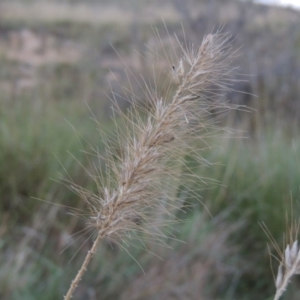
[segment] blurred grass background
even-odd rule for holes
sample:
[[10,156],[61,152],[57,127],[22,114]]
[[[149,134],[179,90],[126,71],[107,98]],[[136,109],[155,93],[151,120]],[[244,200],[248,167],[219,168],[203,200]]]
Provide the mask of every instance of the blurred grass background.
[[[196,170],[200,175],[220,182],[204,188],[197,181],[179,189],[178,196],[185,202],[192,201],[196,206],[182,217],[185,221],[174,228],[177,238],[185,242],[168,241],[172,250],[148,243],[147,250],[129,245],[128,253],[114,244],[103,243],[76,293],[76,299],[251,299],[267,299],[275,291],[267,245],[268,239],[258,223],[264,222],[280,246],[286,226],[286,215],[293,201],[293,214],[298,218],[300,170],[299,156],[300,146],[299,126],[300,30],[300,11],[231,0],[155,1],[43,1],[2,1],[0,5],[0,293],[0,299],[61,299],[90,246],[89,235],[72,235],[83,228],[85,222],[70,215],[68,205],[82,210],[83,204],[61,181],[59,174],[71,174],[74,182],[90,190],[95,188],[82,166],[90,170],[90,160],[84,152],[94,148],[103,154],[104,144],[92,118],[96,116],[102,130],[108,132],[114,128],[111,118],[111,103],[107,95],[113,89],[119,106],[126,109],[130,104],[123,99],[120,85],[128,85],[125,67],[129,68],[133,75],[151,76],[152,61],[143,55],[148,49],[145,44],[153,48],[160,46],[154,34],[157,27],[163,41],[170,39],[164,27],[183,38],[182,25],[188,42],[200,43],[204,35],[222,26],[224,32],[232,32],[234,49],[242,48],[233,63],[246,81],[236,83],[235,88],[243,93],[228,93],[227,100],[249,106],[252,113],[237,113],[227,118],[228,125],[243,132],[245,138],[212,140],[215,147],[204,151],[204,158],[214,164],[209,167],[200,167]],[[296,278],[286,294],[286,299],[296,299],[300,289],[300,282]],[[188,192],[189,188],[200,191],[201,201],[211,210],[211,218],[195,195]],[[143,97],[139,86],[133,82],[137,95]],[[195,166],[196,162],[187,158],[190,165]],[[159,255],[162,260],[149,252]],[[113,49],[120,54],[122,61]]]

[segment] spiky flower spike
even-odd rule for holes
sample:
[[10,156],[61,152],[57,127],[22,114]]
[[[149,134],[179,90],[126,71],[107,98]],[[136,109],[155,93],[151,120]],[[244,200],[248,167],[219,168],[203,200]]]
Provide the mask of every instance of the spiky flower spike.
[[276,294],[274,298],[274,300],[279,300],[285,291],[292,277],[297,274],[300,274],[300,251],[297,240],[295,240],[291,246],[288,244],[285,250],[282,261],[279,266],[276,281]]
[[[128,128],[125,133],[121,147],[123,152],[117,159],[111,159],[109,163],[110,173],[108,177],[112,176],[113,181],[97,195],[77,187],[76,190],[85,201],[90,211],[90,222],[96,231],[96,238],[69,290],[64,300],[69,300],[83,275],[93,255],[100,240],[106,237],[117,236],[122,238],[131,232],[147,227],[146,231],[159,236],[155,216],[166,209],[165,202],[169,197],[164,187],[165,179],[174,175],[174,168],[168,168],[189,151],[189,143],[191,138],[203,138],[209,127],[214,127],[211,115],[229,110],[231,106],[218,102],[216,96],[227,86],[231,69],[229,65],[232,54],[229,41],[231,36],[217,33],[206,36],[199,48],[184,49],[181,45],[182,55],[174,68],[170,67],[170,75],[173,72],[177,86],[173,96],[164,98],[148,93],[150,107],[147,118],[143,119],[137,115],[137,110],[133,109],[130,115],[122,115],[127,121]],[[177,204],[171,203],[172,207]]]

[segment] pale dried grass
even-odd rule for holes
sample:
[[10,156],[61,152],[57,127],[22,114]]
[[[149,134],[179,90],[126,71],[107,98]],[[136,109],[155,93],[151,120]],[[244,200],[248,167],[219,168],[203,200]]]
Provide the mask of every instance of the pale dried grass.
[[[295,221],[287,226],[287,232],[284,239],[285,239],[284,244],[286,245],[284,251],[282,251],[277,243],[268,229],[264,223],[263,225],[263,229],[269,238],[279,257],[279,259],[277,258],[275,259],[279,261],[278,269],[275,281],[276,291],[274,298],[274,300],[279,300],[282,296],[286,290],[293,276],[300,274],[300,250],[297,238],[299,233],[300,221]],[[273,255],[270,256],[273,257]]]
[[[205,37],[200,47],[196,48],[193,46],[185,47],[179,44],[183,55],[177,58],[177,63],[170,70],[176,89],[171,85],[166,86],[165,97],[159,96],[156,88],[151,88],[145,84],[145,98],[149,104],[147,108],[138,101],[134,102],[129,113],[125,114],[115,107],[125,121],[117,136],[118,151],[114,151],[115,147],[109,147],[106,159],[106,165],[108,181],[104,184],[100,176],[91,175],[98,188],[98,194],[73,184],[72,188],[85,202],[88,208],[86,219],[88,220],[87,229],[93,229],[95,236],[93,246],[87,255],[65,298],[67,300],[71,298],[93,255],[100,240],[107,238],[112,239],[122,247],[120,241],[132,238],[140,231],[147,233],[152,240],[158,240],[163,243],[165,235],[161,227],[170,225],[166,219],[174,220],[172,212],[181,208],[181,201],[175,202],[174,196],[178,183],[180,172],[180,166],[184,165],[184,155],[194,153],[193,140],[203,140],[212,134],[221,130],[215,123],[221,116],[231,110],[232,106],[220,101],[220,93],[229,86],[232,69],[230,64],[233,53],[230,47],[230,35],[217,33]],[[141,108],[145,113],[140,115]],[[202,160],[198,153],[198,160]]]
[[274,298],[274,300],[279,300],[285,291],[291,279],[294,275],[300,274],[300,252],[297,239],[295,240],[292,245],[289,245],[289,243],[285,249],[284,254],[282,261],[279,266],[276,281],[276,294]]

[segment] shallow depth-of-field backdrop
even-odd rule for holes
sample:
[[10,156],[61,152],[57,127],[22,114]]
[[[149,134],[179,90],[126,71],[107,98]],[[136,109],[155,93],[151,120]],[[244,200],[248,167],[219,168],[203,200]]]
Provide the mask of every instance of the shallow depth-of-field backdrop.
[[[93,148],[104,154],[104,145],[97,125],[106,133],[114,129],[110,98],[112,89],[119,107],[125,110],[130,106],[120,86],[129,86],[128,76],[138,98],[143,102],[143,93],[132,77],[152,78],[156,69],[170,67],[165,60],[152,61],[146,53],[160,46],[156,31],[165,45],[175,40],[173,32],[183,41],[183,26],[187,42],[200,44],[204,35],[221,28],[223,32],[231,32],[234,49],[239,50],[232,63],[232,67],[238,67],[235,88],[239,93],[231,92],[224,96],[229,101],[249,106],[248,112],[231,113],[220,125],[238,129],[235,139],[217,137],[203,155],[212,165],[199,167],[196,173],[207,179],[207,185],[201,185],[196,181],[179,188],[177,192],[181,202],[192,202],[195,206],[185,214],[177,214],[184,222],[175,226],[177,240],[169,240],[172,250],[150,243],[146,245],[148,251],[134,245],[124,246],[127,251],[112,243],[102,242],[73,298],[86,300],[105,299],[266,299],[274,294],[275,288],[267,245],[269,240],[259,224],[265,223],[281,248],[286,225],[286,215],[291,210],[298,219],[300,191],[300,12],[238,1],[190,0],[79,1],[5,1],[0,2],[0,300],[62,299],[91,244],[90,233],[83,234],[84,221],[71,215],[69,207],[84,209],[84,203],[61,182],[61,176],[71,176],[73,182],[87,189],[97,190],[87,171],[95,165],[101,168],[101,162],[84,154]],[[286,294],[284,299],[299,299],[300,281],[295,277]],[[278,263],[273,259],[271,264],[276,274]],[[187,157],[187,163],[194,167],[196,162]],[[276,255],[274,247],[270,244],[270,251]],[[99,121],[98,125],[92,120],[94,116]]]

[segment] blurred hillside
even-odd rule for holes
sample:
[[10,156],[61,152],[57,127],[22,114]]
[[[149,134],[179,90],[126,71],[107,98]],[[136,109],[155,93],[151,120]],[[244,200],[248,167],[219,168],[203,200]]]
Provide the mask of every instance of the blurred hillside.
[[[260,101],[249,101],[262,112],[278,110],[297,116],[299,110],[297,102],[299,69],[299,37],[298,28],[300,13],[294,10],[248,3],[248,4],[232,1],[208,1],[191,0],[184,2],[174,0],[166,2],[157,9],[158,3],[154,1],[109,2],[85,1],[68,2],[42,1],[7,2],[1,3],[1,34],[0,47],[3,63],[10,65],[2,69],[1,84],[6,93],[17,93],[22,90],[30,90],[40,84],[42,80],[47,80],[49,76],[64,75],[65,87],[69,93],[75,93],[74,82],[78,82],[81,92],[87,90],[84,99],[88,101],[105,88],[108,82],[115,81],[110,70],[119,81],[123,80],[122,72],[124,64],[113,49],[117,50],[130,69],[136,72],[142,72],[148,58],[141,58],[147,50],[145,45],[155,46],[156,41],[154,28],[160,29],[160,35],[166,35],[162,18],[170,30],[181,36],[181,21],[185,29],[187,42],[197,42],[207,33],[219,28],[232,34],[236,49],[241,48],[240,54],[232,64],[240,67],[239,74],[248,74],[247,83],[237,85],[237,89],[260,96]],[[88,88],[80,86],[83,78],[95,76],[96,84]],[[243,101],[248,101],[249,97],[245,96]],[[272,103],[268,103],[269,98],[273,99]]]
[[[290,210],[292,198],[294,217],[298,219],[300,170],[299,162],[300,140],[299,130],[300,104],[300,11],[231,0],[217,0],[121,1],[117,0],[105,1],[44,1],[25,0],[21,1],[0,1],[0,247],[0,299],[58,299],[62,297],[90,245],[89,234],[80,234],[85,222],[72,216],[69,207],[84,209],[84,203],[62,183],[60,174],[87,189],[97,190],[87,173],[96,165],[101,169],[102,163],[85,154],[95,149],[100,153],[106,152],[97,127],[108,133],[116,126],[112,120],[111,97],[124,109],[130,106],[125,88],[132,89],[137,99],[144,100],[144,91],[135,78],[153,80],[153,72],[161,76],[161,70],[171,70],[173,57],[168,62],[160,56],[155,57],[150,49],[163,53],[177,43],[173,32],[182,43],[200,44],[204,35],[219,30],[232,33],[233,50],[237,50],[231,65],[237,67],[235,84],[222,100],[249,106],[250,112],[237,112],[224,119],[222,124],[243,131],[242,136],[247,138],[230,140],[222,137],[212,141],[215,146],[205,151],[204,158],[212,163],[212,167],[199,167],[197,172],[204,178],[213,179],[210,187],[198,187],[198,182],[179,188],[178,195],[185,202],[193,202],[196,208],[184,217],[187,221],[175,228],[184,244],[171,241],[173,250],[147,244],[149,251],[131,246],[128,250],[144,269],[145,275],[137,263],[117,245],[104,243],[73,299],[221,299],[268,299],[275,291],[267,246],[268,239],[258,222],[264,222],[280,246],[286,226],[285,212]],[[286,293],[286,299],[297,299],[300,287],[296,279]],[[199,200],[199,193],[188,194],[190,190],[200,190],[201,200],[211,211],[213,218],[209,217]],[[163,262],[150,253],[154,252],[163,258]],[[187,158],[187,164],[196,164],[191,158]],[[158,92],[163,92],[163,85],[157,85]],[[276,270],[278,263],[274,260],[272,264]],[[91,118],[97,118],[97,126]]]

